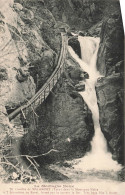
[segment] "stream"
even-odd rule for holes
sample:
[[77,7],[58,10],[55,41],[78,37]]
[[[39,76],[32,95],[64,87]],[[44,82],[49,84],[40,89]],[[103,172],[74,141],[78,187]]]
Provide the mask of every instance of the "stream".
[[79,36],[78,41],[80,42],[81,52],[82,59],[79,58],[72,48],[72,47],[68,46],[68,49],[70,53],[75,60],[75,61],[79,63],[80,67],[89,74],[89,78],[84,81],[82,81],[85,85],[85,91],[78,92],[86,103],[91,111],[94,125],[94,129],[95,131],[94,136],[91,142],[91,151],[89,152],[83,157],[82,158],[70,161],[66,161],[67,165],[67,167],[61,166],[60,164],[56,165],[51,165],[51,169],[58,171],[65,175],[69,178],[74,181],[83,180],[88,181],[104,179],[111,180],[117,180],[118,178],[117,172],[121,170],[122,166],[112,159],[112,154],[108,151],[107,142],[101,130],[100,124],[99,121],[99,108],[98,108],[96,92],[95,88],[97,81],[98,78],[103,77],[97,70],[96,67],[97,54],[99,46],[100,40],[100,38],[86,37]]

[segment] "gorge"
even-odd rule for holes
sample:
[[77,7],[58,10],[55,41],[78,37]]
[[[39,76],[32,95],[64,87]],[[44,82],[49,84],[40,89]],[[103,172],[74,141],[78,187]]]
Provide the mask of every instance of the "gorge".
[[[0,69],[1,103],[1,130],[1,162],[5,164],[8,159],[12,164],[24,164],[25,167],[30,166],[26,159],[27,155],[36,157],[30,159],[35,166],[31,166],[34,174],[34,167],[36,166],[43,180],[47,181],[70,180],[70,175],[77,174],[72,171],[80,166],[83,170],[95,169],[99,171],[106,170],[108,175],[108,168],[112,168],[117,174],[114,176],[110,175],[105,177],[115,180],[124,180],[124,148],[124,110],[123,106],[124,92],[124,36],[119,1],[110,0],[111,3],[105,0],[100,4],[99,0],[80,1],[74,0],[69,1],[51,0],[42,1],[30,0],[26,1],[22,0],[16,0],[3,4],[1,0],[0,19],[0,31],[1,35],[0,39],[1,55],[0,61],[1,65]],[[22,112],[11,121],[8,120],[8,115],[21,106],[27,104],[41,88],[45,84],[56,68],[61,48],[61,31],[65,31],[67,38],[67,52],[65,60],[65,69],[44,102],[35,108],[28,111],[27,116]],[[3,168],[11,170],[9,178],[13,181],[20,180],[20,173],[16,172],[17,176],[15,180],[12,173],[16,170],[11,166]],[[33,127],[33,113],[37,118],[37,126]],[[15,140],[20,141],[17,145],[18,150],[15,150]],[[14,156],[20,156],[23,155],[24,159],[14,158]],[[89,177],[85,173],[84,180]],[[20,131],[22,135],[17,138]],[[6,145],[11,148],[4,149]],[[83,175],[79,172],[81,180]],[[21,181],[26,182],[22,179]]]

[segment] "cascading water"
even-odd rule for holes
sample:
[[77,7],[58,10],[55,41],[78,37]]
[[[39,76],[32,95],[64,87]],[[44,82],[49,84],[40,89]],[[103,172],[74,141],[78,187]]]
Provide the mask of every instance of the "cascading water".
[[68,47],[69,51],[75,60],[80,64],[81,68],[89,74],[89,78],[85,82],[85,91],[83,92],[79,92],[88,106],[92,113],[93,122],[94,124],[95,134],[91,143],[91,148],[92,148],[90,152],[86,154],[86,156],[82,158],[80,162],[76,165],[74,165],[74,167],[84,171],[89,170],[112,170],[117,171],[121,169],[121,165],[120,165],[115,161],[112,159],[112,155],[108,152],[107,148],[107,144],[103,134],[100,127],[99,118],[99,111],[97,102],[97,98],[96,94],[95,87],[97,80],[101,76],[97,70],[96,67],[96,62],[100,39],[99,38],[87,37],[83,37],[79,36],[78,39],[80,43],[82,60],[81,60],[70,46]]

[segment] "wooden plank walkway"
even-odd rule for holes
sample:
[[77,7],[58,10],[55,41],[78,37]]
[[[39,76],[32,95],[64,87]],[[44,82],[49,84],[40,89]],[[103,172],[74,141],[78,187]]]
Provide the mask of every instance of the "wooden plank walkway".
[[30,106],[33,111],[37,106],[38,106],[44,102],[44,101],[48,96],[57,82],[64,71],[65,67],[65,59],[66,57],[67,37],[65,33],[61,33],[62,43],[60,54],[57,65],[54,71],[47,81],[37,93],[25,104],[18,108],[10,114],[8,115],[9,119],[10,120],[14,119],[19,113],[22,113],[24,118],[25,120],[26,118],[26,114]]

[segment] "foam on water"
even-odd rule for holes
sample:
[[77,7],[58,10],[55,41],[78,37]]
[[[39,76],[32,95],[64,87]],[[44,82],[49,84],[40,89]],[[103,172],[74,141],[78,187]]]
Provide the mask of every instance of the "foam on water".
[[81,92],[79,92],[88,106],[92,113],[93,122],[94,124],[95,134],[91,142],[91,151],[86,154],[81,160],[78,164],[74,165],[74,167],[84,171],[89,170],[110,170],[117,171],[121,169],[122,167],[117,162],[112,159],[112,153],[108,152],[106,139],[105,138],[101,130],[99,120],[99,108],[98,108],[96,92],[95,87],[97,80],[101,76],[97,70],[96,65],[97,58],[97,54],[99,46],[100,39],[99,38],[85,37],[79,36],[78,39],[80,43],[81,49],[81,54],[82,58],[81,60],[70,46],[69,45],[68,49],[73,58],[78,62],[81,68],[89,74],[89,79],[86,79],[85,84],[85,91]]

